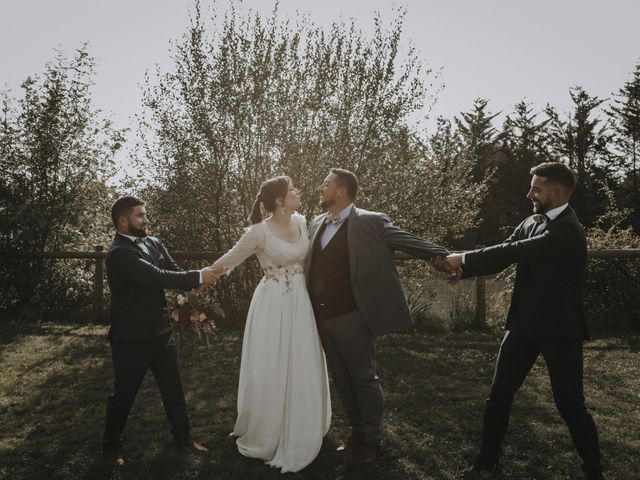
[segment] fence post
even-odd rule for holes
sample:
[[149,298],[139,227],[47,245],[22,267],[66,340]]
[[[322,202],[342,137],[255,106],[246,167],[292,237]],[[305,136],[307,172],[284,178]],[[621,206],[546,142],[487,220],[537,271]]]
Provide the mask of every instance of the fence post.
[[[101,255],[97,255],[95,259],[94,295],[94,321],[100,321],[103,319],[104,307],[104,292],[103,288],[104,280],[104,261]],[[97,254],[102,252],[104,248],[101,244],[94,247]]]
[[[487,312],[486,289],[486,276],[476,276],[476,300],[475,323],[476,330],[484,330],[487,326]],[[476,245],[476,249],[484,248],[484,245]]]

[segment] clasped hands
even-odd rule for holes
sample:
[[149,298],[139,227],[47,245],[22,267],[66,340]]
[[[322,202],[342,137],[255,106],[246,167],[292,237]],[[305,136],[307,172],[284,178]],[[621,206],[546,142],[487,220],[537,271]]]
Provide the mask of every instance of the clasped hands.
[[210,287],[214,285],[225,272],[226,268],[218,266],[211,265],[201,270],[202,278],[203,283],[196,289],[194,289],[194,293],[201,293]]
[[462,254],[458,253],[448,254],[448,257],[437,256],[432,259],[431,262],[434,267],[437,271],[443,272],[448,274],[448,278],[450,283],[454,284],[458,282],[462,275]]
[[[437,256],[432,259],[431,263],[436,270],[447,274],[449,282],[453,284],[457,283],[460,279],[462,275],[462,254],[454,253],[447,256],[448,257]],[[199,294],[214,285],[225,272],[226,268],[222,266],[217,266],[211,265],[201,270],[203,282],[194,292]]]

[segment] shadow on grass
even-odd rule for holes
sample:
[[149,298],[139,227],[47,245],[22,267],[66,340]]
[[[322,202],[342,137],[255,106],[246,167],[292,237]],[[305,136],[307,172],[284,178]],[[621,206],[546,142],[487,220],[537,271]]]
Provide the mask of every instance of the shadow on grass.
[[[399,464],[422,466],[422,478],[454,478],[461,468],[471,463],[478,450],[485,399],[488,393],[499,343],[495,335],[464,334],[460,335],[440,335],[428,339],[397,335],[382,339],[379,355],[379,367],[383,383],[386,387],[387,437],[392,451],[400,453]],[[581,478],[580,466],[581,460],[576,453],[567,429],[554,404],[546,366],[540,357],[515,398],[503,458],[503,478],[520,479]],[[609,471],[617,471],[611,478],[640,478],[638,467],[630,467],[627,458],[640,458],[640,443],[634,439],[638,432],[624,427],[624,418],[634,418],[631,424],[638,423],[637,397],[638,378],[628,379],[628,369],[602,377],[601,369],[607,370],[606,364],[591,362],[592,353],[587,345],[585,362],[588,373],[586,381],[587,401],[600,428],[604,462]],[[637,362],[637,355],[620,362],[625,342],[614,340],[606,354],[627,367]]]
[[[6,381],[6,400],[0,407],[0,477],[13,480],[50,479],[283,479],[453,479],[473,458],[477,450],[485,397],[489,388],[499,343],[496,334],[392,335],[379,340],[378,367],[385,394],[385,454],[371,466],[349,467],[333,452],[349,430],[338,398],[332,387],[334,411],[332,426],[316,461],[300,473],[283,475],[259,461],[240,456],[229,433],[233,430],[242,334],[228,331],[213,338],[210,347],[189,337],[179,339],[181,370],[195,438],[211,449],[208,455],[179,454],[174,449],[157,388],[151,374],[144,381],[129,418],[124,447],[127,463],[122,469],[114,469],[102,463],[100,445],[106,401],[112,385],[112,373],[105,327],[44,326],[21,327],[8,343],[4,334],[0,368],[13,378]],[[515,400],[504,456],[504,479],[579,478],[579,462],[567,430],[554,406],[544,361],[539,360]],[[622,341],[608,340],[610,348],[601,348],[605,341],[586,348],[587,399],[601,432],[603,453],[612,478],[640,478],[639,468],[628,459],[640,458],[637,431],[629,431],[629,425],[638,424],[637,396],[638,379],[631,378],[639,358]]]
[[[43,335],[49,336],[52,346],[44,351],[28,365],[28,371],[22,373],[12,392],[18,399],[12,406],[7,422],[3,421],[3,434],[14,434],[7,449],[2,449],[3,463],[10,474],[7,478],[18,479],[37,478],[79,478],[79,471],[85,469],[86,458],[94,458],[98,452],[96,442],[101,429],[100,414],[104,406],[98,404],[98,399],[107,398],[104,394],[109,384],[109,363],[98,354],[105,349],[104,336],[94,334],[69,336],[45,327],[33,328],[28,334],[20,328],[19,338],[27,335],[32,338]],[[29,341],[23,340],[20,348],[29,348]],[[28,384],[30,377],[34,380],[33,384]]]
[[23,338],[44,337],[51,339],[64,337],[73,338],[84,338],[98,340],[100,344],[106,344],[106,334],[108,327],[105,325],[86,323],[81,325],[75,324],[35,323],[15,321],[4,323],[0,322],[0,353],[6,347],[10,346],[18,342]]

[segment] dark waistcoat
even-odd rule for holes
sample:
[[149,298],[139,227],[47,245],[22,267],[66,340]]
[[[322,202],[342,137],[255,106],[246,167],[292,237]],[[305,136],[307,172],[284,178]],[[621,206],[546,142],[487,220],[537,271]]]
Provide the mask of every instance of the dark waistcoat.
[[334,317],[357,310],[352,290],[349,258],[347,228],[348,220],[343,222],[341,226],[323,250],[321,246],[321,238],[327,225],[323,225],[317,235],[314,243],[309,275],[309,293],[316,318],[321,320]]

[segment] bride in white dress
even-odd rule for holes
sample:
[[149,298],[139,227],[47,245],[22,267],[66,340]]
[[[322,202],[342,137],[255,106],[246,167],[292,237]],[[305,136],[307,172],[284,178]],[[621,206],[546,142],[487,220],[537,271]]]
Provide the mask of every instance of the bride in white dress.
[[[282,473],[299,471],[311,463],[320,451],[323,438],[329,428],[331,416],[330,396],[325,358],[317,331],[313,312],[307,291],[303,267],[309,244],[305,218],[294,211],[301,206],[299,194],[288,177],[276,177],[264,182],[256,199],[251,216],[252,226],[248,228],[233,248],[215,262],[211,268],[227,273],[255,253],[265,273],[254,293],[248,313],[244,334],[238,390],[237,408],[238,414],[233,434],[238,437],[236,442],[240,453],[248,457],[263,459],[273,467],[280,468]],[[272,215],[263,221],[260,204]]]

